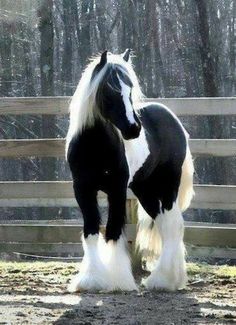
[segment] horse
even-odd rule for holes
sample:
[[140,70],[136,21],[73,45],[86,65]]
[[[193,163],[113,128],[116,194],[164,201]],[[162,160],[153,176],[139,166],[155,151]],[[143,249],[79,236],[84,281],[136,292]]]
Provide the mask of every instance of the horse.
[[[185,287],[187,280],[185,257],[185,249],[183,241],[184,227],[182,213],[189,205],[193,195],[193,163],[188,143],[189,136],[179,120],[165,105],[154,103],[144,104],[142,92],[131,62],[131,54],[129,48],[122,54],[113,54],[106,51],[92,59],[83,73],[70,104],[70,122],[66,140],[66,156],[72,174],[74,194],[83,215],[84,222],[82,238],[84,253],[79,273],[73,277],[68,287],[69,292],[103,290],[107,291],[122,290],[126,291],[139,290],[133,275],[125,238],[126,204],[127,187],[131,189],[138,200],[138,226],[136,244],[140,251],[152,258],[151,274],[141,282],[148,289],[156,289],[174,291]],[[108,217],[104,237],[100,231],[101,219],[99,213],[97,201],[98,190],[105,192],[108,198]]]

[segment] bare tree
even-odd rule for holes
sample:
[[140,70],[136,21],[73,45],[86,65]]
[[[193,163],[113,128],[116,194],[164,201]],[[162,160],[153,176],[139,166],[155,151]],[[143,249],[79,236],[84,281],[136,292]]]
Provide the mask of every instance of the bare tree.
[[195,0],[198,12],[198,25],[200,37],[199,48],[201,57],[203,74],[204,91],[204,95],[208,97],[217,97],[219,93],[216,80],[216,66],[212,54],[209,31],[209,27],[207,11],[207,0]]

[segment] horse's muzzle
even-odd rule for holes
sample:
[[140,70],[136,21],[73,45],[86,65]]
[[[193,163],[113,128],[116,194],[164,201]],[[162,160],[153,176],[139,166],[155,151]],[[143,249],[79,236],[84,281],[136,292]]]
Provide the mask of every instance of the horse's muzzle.
[[140,131],[141,131],[141,127],[140,123],[134,123],[136,124],[131,124],[128,129],[124,131],[123,130],[122,135],[125,140],[129,140],[134,139],[138,137],[139,137]]

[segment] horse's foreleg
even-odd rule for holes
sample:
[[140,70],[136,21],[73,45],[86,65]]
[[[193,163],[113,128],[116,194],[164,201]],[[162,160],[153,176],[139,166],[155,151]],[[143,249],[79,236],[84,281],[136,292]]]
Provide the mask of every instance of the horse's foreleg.
[[84,232],[82,238],[83,247],[84,251],[84,256],[81,265],[79,274],[74,277],[69,285],[68,290],[71,292],[80,291],[109,290],[109,282],[107,279],[106,270],[100,258],[99,251],[100,237],[99,230],[100,218],[98,209],[96,196],[97,194],[96,190],[85,184],[80,184],[74,181],[74,190],[76,199],[81,209],[83,215],[84,221]]
[[157,222],[158,229],[161,237],[162,243],[162,247],[161,254],[152,272],[148,278],[143,281],[143,283],[149,290],[154,288],[159,289],[174,290],[183,288],[185,285],[187,280],[185,260],[185,250],[183,241],[184,229],[184,224],[182,215],[179,207],[177,203],[174,203],[171,210],[165,210],[158,215],[155,222]]
[[109,209],[109,214],[106,229],[105,240],[106,238],[106,244],[104,249],[103,260],[110,276],[112,290],[124,290],[126,291],[137,290],[137,289],[132,272],[131,267],[129,256],[126,245],[126,240],[123,232],[123,228],[125,223],[126,205],[126,186],[118,186],[115,190],[108,193]]

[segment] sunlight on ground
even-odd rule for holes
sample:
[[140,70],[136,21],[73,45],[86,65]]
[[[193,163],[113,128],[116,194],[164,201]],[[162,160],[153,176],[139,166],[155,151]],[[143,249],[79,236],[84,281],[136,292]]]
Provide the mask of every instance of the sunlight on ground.
[[179,319],[186,324],[198,323],[211,325],[216,324],[232,324],[236,321],[235,300],[236,267],[230,266],[214,266],[203,263],[188,263],[189,284],[185,290],[174,292],[166,292],[148,291],[141,287],[139,292],[132,292],[68,294],[66,289],[71,276],[78,271],[80,263],[56,262],[8,262],[0,261],[0,306],[1,324],[55,324],[59,325],[72,324],[92,324],[95,320],[97,324],[111,323],[118,324],[148,324],[156,324],[157,314],[161,324],[179,323]]
[[27,300],[25,295],[7,295],[2,296],[0,299],[1,302],[5,302],[12,303],[26,301],[33,303],[57,304],[61,304],[73,306],[74,305],[79,305],[82,299],[81,296],[68,294],[69,295],[47,295],[43,296],[37,295],[30,295],[28,299]]

